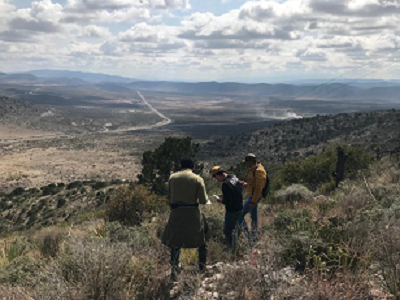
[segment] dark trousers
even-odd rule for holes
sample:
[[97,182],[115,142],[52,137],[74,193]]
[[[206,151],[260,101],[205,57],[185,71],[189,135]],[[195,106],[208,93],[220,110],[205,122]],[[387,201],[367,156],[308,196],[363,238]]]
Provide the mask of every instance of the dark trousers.
[[[199,267],[201,271],[204,271],[206,266],[207,254],[207,247],[205,243],[204,245],[198,248],[199,263]],[[171,248],[171,254],[170,261],[172,268],[176,270],[178,267],[181,254],[181,249],[179,248]]]
[[236,243],[237,237],[237,226],[239,223],[239,219],[242,215],[242,211],[241,211],[233,213],[229,212],[226,212],[225,214],[224,227],[223,232],[225,236],[226,240],[227,246],[232,249]]

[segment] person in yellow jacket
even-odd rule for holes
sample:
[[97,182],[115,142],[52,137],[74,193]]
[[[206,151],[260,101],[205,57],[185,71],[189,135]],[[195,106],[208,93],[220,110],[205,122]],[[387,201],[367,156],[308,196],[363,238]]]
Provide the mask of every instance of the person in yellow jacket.
[[242,214],[239,220],[239,224],[241,224],[246,235],[250,238],[248,226],[247,222],[245,220],[245,216],[250,212],[251,220],[251,235],[253,239],[256,239],[257,232],[258,226],[258,204],[262,197],[262,191],[266,185],[267,179],[267,173],[264,167],[258,162],[255,154],[248,154],[245,158],[245,162],[249,169],[247,176],[246,182],[242,183],[244,187],[247,187],[247,194],[248,198],[244,205]]

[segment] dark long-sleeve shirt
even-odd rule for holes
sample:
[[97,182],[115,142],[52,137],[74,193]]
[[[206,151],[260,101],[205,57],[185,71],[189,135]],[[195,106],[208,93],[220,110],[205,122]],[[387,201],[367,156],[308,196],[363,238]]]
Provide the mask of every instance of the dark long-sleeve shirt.
[[222,189],[223,197],[222,203],[226,206],[226,211],[231,213],[240,212],[243,208],[243,188],[238,179],[235,175],[228,175],[224,181],[222,185]]

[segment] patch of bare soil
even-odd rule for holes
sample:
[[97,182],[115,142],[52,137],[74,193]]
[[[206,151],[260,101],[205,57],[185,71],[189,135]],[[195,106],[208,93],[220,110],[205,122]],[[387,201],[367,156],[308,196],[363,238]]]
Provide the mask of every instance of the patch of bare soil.
[[68,150],[53,148],[42,149],[40,148],[33,148],[20,152],[16,151],[10,154],[0,157],[0,188],[9,191],[19,186],[26,187],[40,187],[46,184],[57,182],[66,182],[91,180],[110,181],[117,179],[134,180],[140,171],[140,161],[139,157],[121,155],[117,152],[107,152],[99,150]]
[[29,129],[17,126],[10,126],[0,125],[0,141],[3,140],[21,139],[25,139],[37,137],[41,137],[58,135],[61,133],[57,132],[43,131],[39,130]]

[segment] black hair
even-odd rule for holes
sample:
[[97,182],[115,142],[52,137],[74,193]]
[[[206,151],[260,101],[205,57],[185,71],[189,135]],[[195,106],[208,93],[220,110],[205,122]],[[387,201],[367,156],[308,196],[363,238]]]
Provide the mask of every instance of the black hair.
[[217,175],[222,175],[227,172],[222,169],[221,169],[219,170],[218,171],[214,176],[215,177]]
[[193,169],[195,165],[193,161],[190,157],[183,157],[181,160],[181,168],[184,169]]
[[257,158],[255,157],[247,156],[245,159],[246,163],[248,161],[253,161],[251,162],[257,163]]

